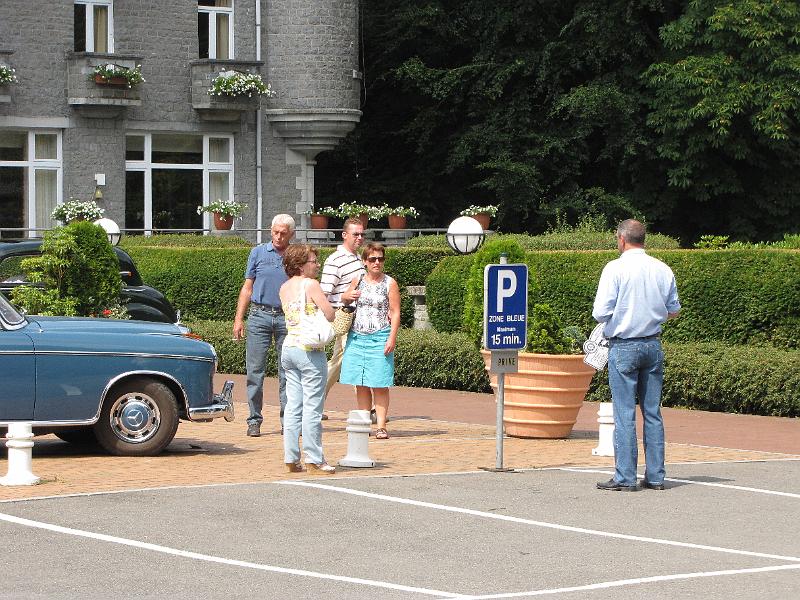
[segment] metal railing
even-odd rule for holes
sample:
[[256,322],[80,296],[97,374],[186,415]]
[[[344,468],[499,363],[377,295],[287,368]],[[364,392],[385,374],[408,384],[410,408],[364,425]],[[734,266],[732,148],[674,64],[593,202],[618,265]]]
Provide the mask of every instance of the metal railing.
[[[122,235],[147,235],[170,234],[203,235],[234,235],[249,234],[245,237],[256,237],[260,231],[262,241],[268,241],[270,237],[270,228],[237,228],[225,231],[203,228],[125,228],[121,229]],[[378,241],[388,246],[402,246],[413,237],[424,235],[441,234],[447,233],[445,228],[412,228],[406,229],[370,228],[365,231],[367,240]],[[295,240],[310,243],[319,246],[335,246],[341,243],[341,228],[322,229],[296,228]],[[51,228],[20,228],[0,227],[0,239],[19,239],[31,237],[40,237]]]

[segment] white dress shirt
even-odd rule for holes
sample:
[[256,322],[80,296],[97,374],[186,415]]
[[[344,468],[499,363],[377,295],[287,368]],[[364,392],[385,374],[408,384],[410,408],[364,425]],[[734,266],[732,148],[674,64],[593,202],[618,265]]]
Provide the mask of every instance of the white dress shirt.
[[604,335],[608,338],[633,338],[653,336],[661,333],[661,326],[671,314],[677,314],[680,309],[675,278],[671,269],[661,261],[646,254],[643,248],[627,249],[618,259],[609,262],[604,268],[599,283],[592,314],[595,320],[605,324]]

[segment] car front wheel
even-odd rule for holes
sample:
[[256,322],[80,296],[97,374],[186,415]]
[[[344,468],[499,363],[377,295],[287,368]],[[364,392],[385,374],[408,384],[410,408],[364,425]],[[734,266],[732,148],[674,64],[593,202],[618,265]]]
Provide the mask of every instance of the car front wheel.
[[147,378],[136,378],[114,387],[105,399],[98,422],[93,426],[99,444],[111,454],[126,456],[151,456],[160,453],[172,440],[176,433],[179,420],[176,399],[171,390],[160,382]]

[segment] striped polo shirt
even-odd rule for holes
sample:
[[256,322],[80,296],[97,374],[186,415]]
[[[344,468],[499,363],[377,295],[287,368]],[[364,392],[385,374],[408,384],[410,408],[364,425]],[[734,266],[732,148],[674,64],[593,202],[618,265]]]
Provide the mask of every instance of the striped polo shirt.
[[353,279],[365,274],[365,270],[362,261],[357,255],[350,252],[344,246],[339,245],[336,251],[327,258],[323,266],[320,284],[323,292],[327,295],[328,299],[332,306],[337,307],[342,306],[341,296],[349,287]]

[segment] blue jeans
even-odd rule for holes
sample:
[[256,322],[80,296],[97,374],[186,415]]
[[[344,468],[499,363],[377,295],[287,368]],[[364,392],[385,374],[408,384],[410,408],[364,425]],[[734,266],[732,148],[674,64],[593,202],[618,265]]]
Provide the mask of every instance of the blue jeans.
[[665,476],[665,452],[664,429],[660,406],[664,367],[664,356],[660,341],[656,336],[651,338],[612,339],[610,343],[609,362],[609,381],[613,401],[615,429],[614,433],[615,473],[614,479],[621,485],[636,485],[638,453],[637,438],[635,423],[635,404],[638,399],[643,417],[643,441],[646,463],[645,480],[652,483],[663,483]]
[[324,350],[307,351],[297,347],[285,346],[281,356],[281,361],[286,377],[287,402],[284,417],[284,455],[286,464],[300,461],[299,439],[302,428],[303,446],[306,455],[306,462],[320,464],[324,462],[322,447],[322,429],[321,420],[323,408],[327,375],[327,359]]
[[265,372],[266,354],[274,341],[278,360],[279,398],[282,415],[286,402],[286,382],[280,359],[283,343],[287,333],[285,322],[283,314],[273,313],[251,307],[247,322],[246,350],[247,394],[250,414],[247,420],[248,424],[261,424],[263,420],[262,412],[263,402],[263,388]]

